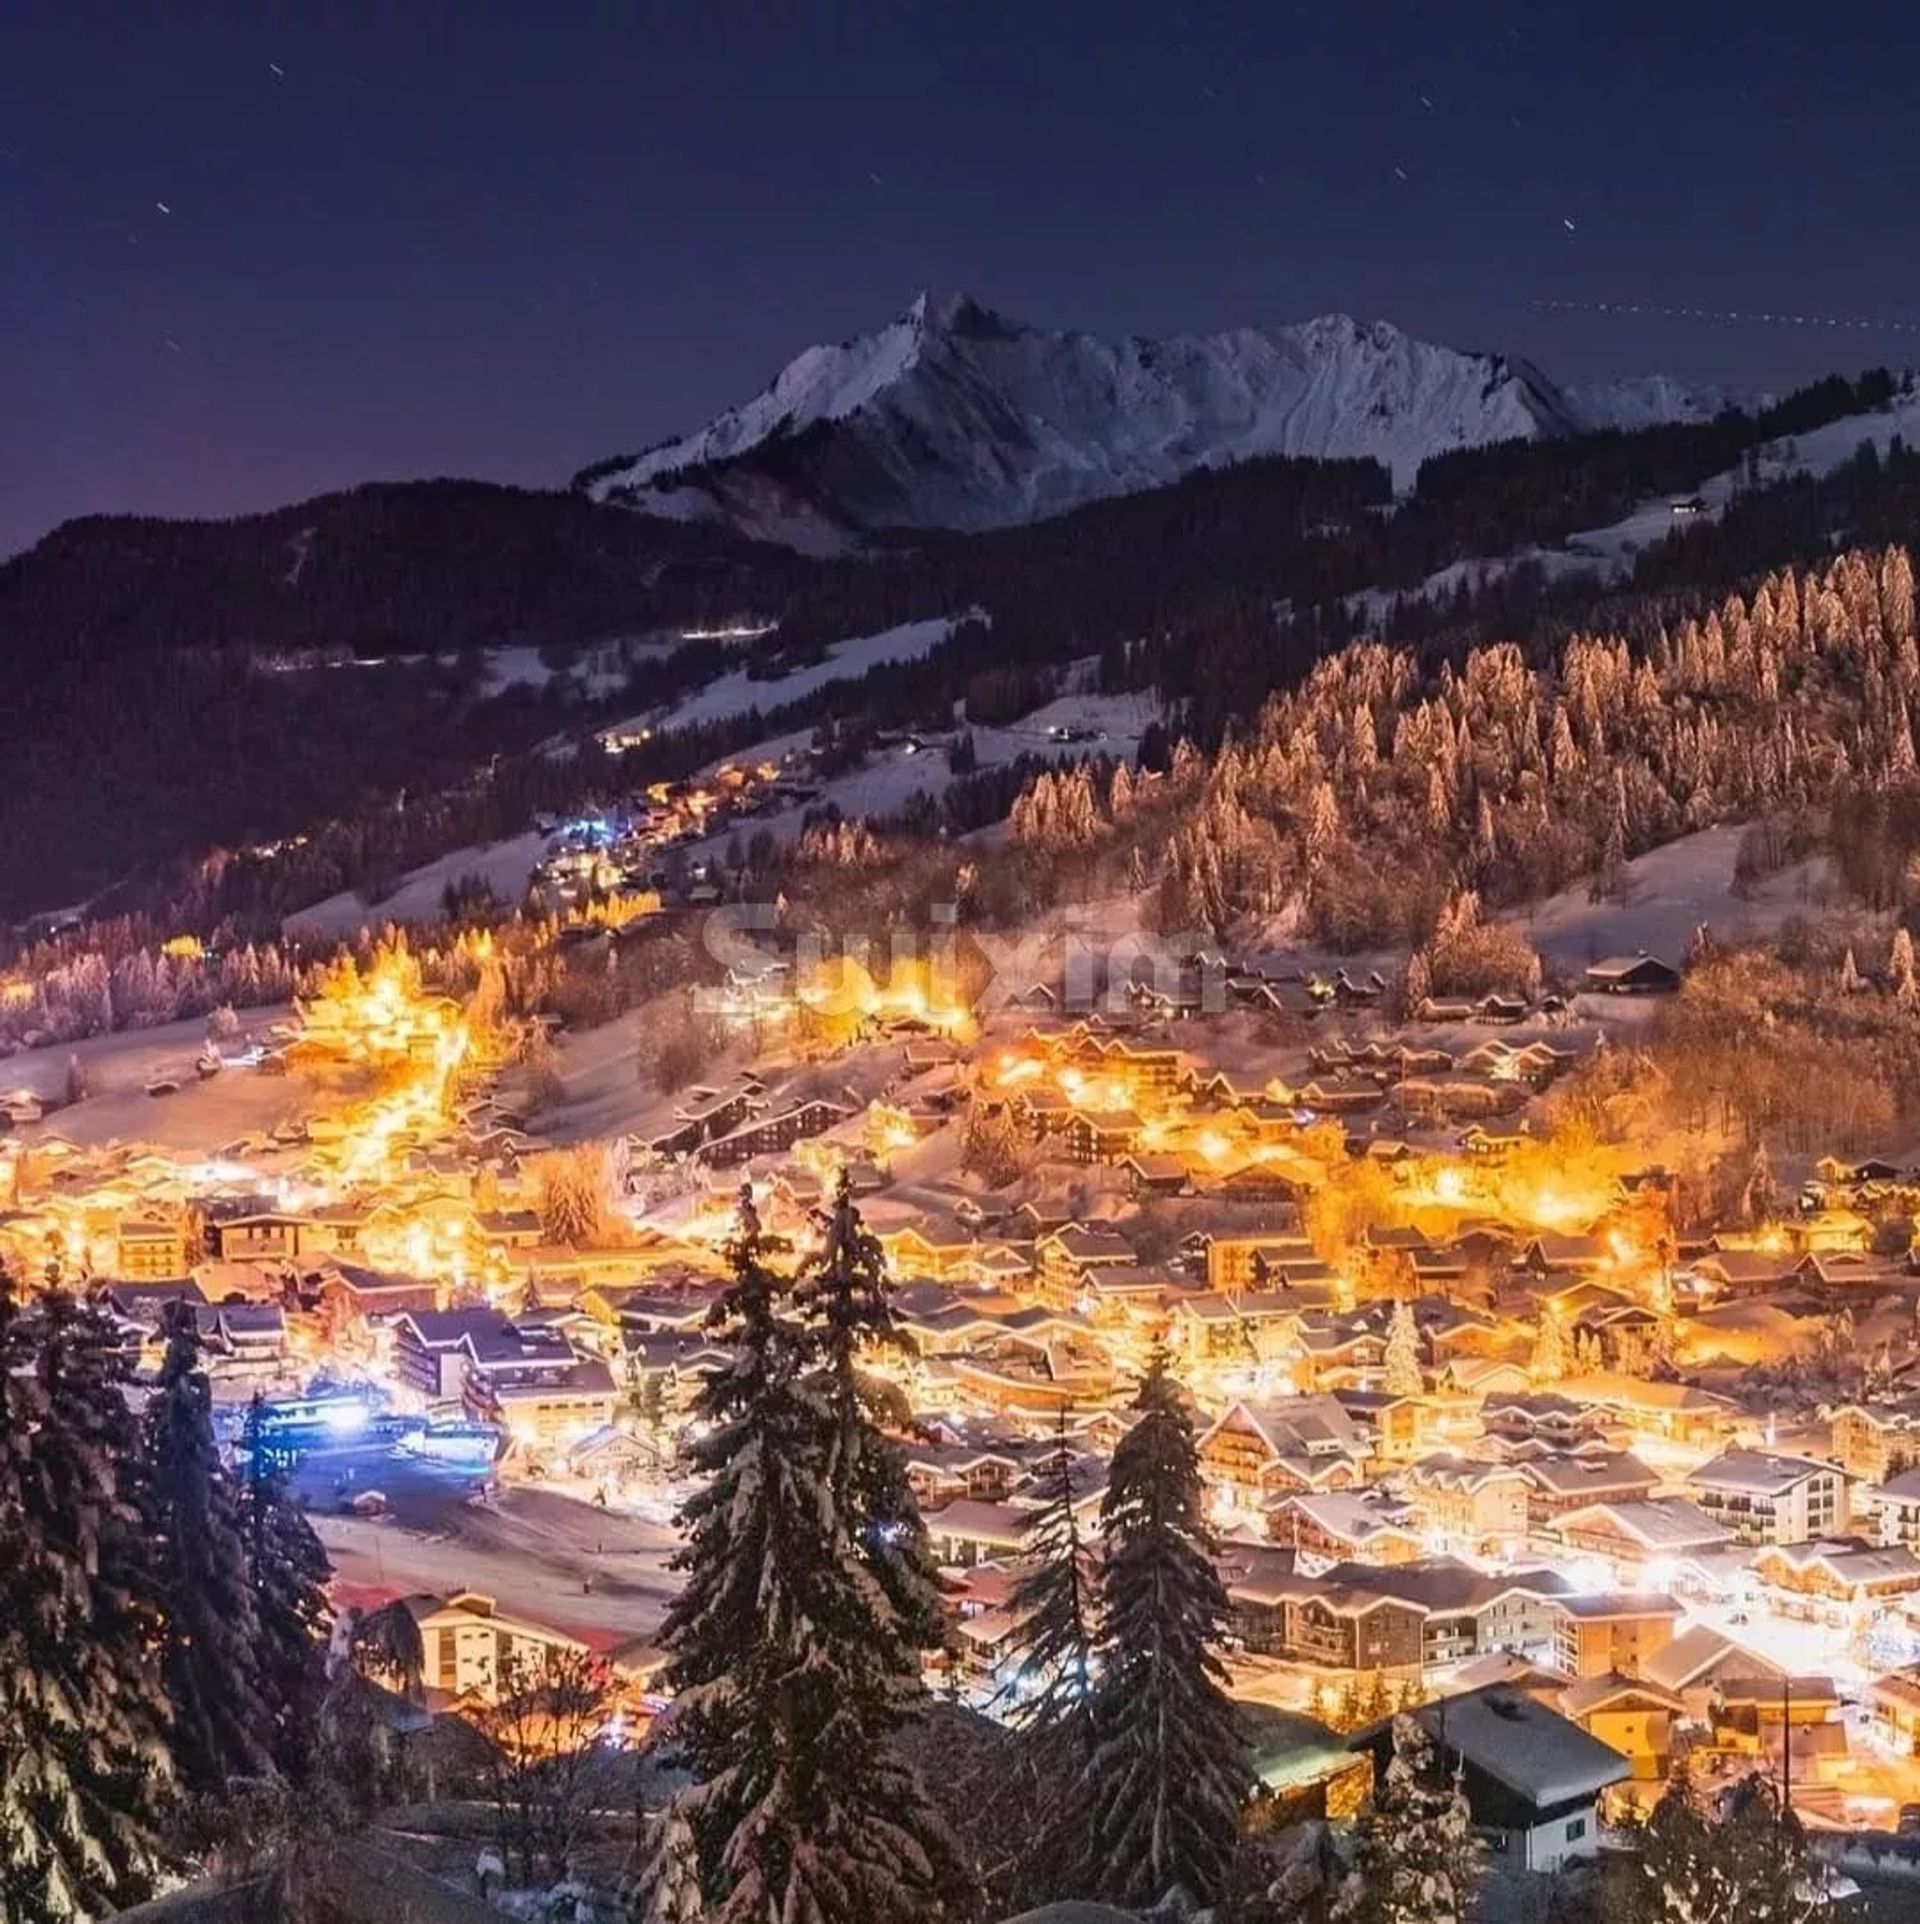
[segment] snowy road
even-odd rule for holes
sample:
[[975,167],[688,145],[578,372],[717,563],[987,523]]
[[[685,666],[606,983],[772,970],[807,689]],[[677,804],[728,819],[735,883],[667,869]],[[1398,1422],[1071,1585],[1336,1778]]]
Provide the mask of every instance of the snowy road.
[[[367,1447],[310,1453],[295,1477],[341,1584],[352,1590],[396,1595],[421,1590],[444,1594],[468,1588],[494,1596],[502,1607],[573,1632],[600,1646],[653,1633],[676,1584],[664,1566],[676,1542],[672,1530],[543,1490],[509,1486],[479,1508],[466,1504],[474,1479]],[[381,1491],[392,1508],[378,1520],[338,1514],[335,1481],[351,1473],[351,1489]]]

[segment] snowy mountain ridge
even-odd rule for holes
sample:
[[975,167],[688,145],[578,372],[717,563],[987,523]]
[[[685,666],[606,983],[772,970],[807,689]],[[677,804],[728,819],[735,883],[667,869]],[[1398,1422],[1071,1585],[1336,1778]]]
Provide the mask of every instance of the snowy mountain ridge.
[[578,483],[595,496],[677,519],[723,518],[797,546],[830,545],[862,530],[892,527],[976,529],[1042,518],[1105,497],[1166,484],[1200,467],[1261,455],[1378,458],[1405,488],[1429,455],[1495,441],[1711,416],[1727,397],[1654,377],[1576,390],[1561,389],[1523,359],[1422,343],[1388,323],[1332,314],[1289,326],[1153,339],[1042,330],[998,314],[965,295],[922,293],[904,314],[869,336],[804,350],[760,393],[689,435],[586,471]]

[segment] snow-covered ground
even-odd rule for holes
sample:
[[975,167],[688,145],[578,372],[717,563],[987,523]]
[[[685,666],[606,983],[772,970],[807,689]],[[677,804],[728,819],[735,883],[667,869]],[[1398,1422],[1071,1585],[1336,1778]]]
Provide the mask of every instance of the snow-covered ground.
[[[1397,600],[1436,600],[1452,593],[1463,583],[1476,589],[1529,562],[1538,564],[1552,581],[1583,571],[1609,582],[1628,577],[1639,554],[1687,523],[1675,515],[1672,498],[1664,496],[1646,503],[1618,522],[1574,534],[1560,549],[1529,547],[1511,555],[1465,558],[1433,573],[1409,590],[1369,589],[1347,597],[1348,608],[1370,620],[1382,620]],[[1763,486],[1799,473],[1822,478],[1852,460],[1863,443],[1871,443],[1883,455],[1896,435],[1910,445],[1920,438],[1920,395],[1898,399],[1886,410],[1841,418],[1811,432],[1766,443],[1757,452],[1753,474]],[[1718,520],[1738,492],[1752,484],[1744,466],[1709,478],[1699,488],[1699,519]]]
[[1547,960],[1577,971],[1597,957],[1648,953],[1678,964],[1693,930],[1704,923],[1716,937],[1732,942],[1768,939],[1792,916],[1830,910],[1835,890],[1824,858],[1802,861],[1765,878],[1746,897],[1735,896],[1731,885],[1742,832],[1740,825],[1721,825],[1694,833],[1646,853],[1629,863],[1625,901],[1591,901],[1585,881],[1512,916]]
[[497,696],[517,686],[541,690],[558,681],[583,700],[603,699],[620,692],[631,669],[644,661],[661,659],[675,651],[675,642],[622,639],[599,643],[581,650],[576,661],[558,670],[547,665],[538,646],[506,645],[484,650],[483,692]]
[[[198,1018],[151,1029],[121,1032],[17,1054],[0,1063],[0,1088],[32,1091],[50,1102],[65,1099],[69,1058],[78,1058],[91,1093],[83,1101],[51,1112],[44,1123],[20,1130],[25,1141],[49,1131],[83,1146],[143,1142],[183,1154],[209,1156],[240,1138],[304,1116],[313,1107],[313,1090],[301,1077],[264,1075],[256,1069],[232,1067],[204,1081],[195,1076],[194,1061],[205,1045],[206,1023]],[[236,1051],[248,1035],[264,1039],[272,1026],[290,1017],[285,1005],[240,1012],[242,1038],[223,1046]],[[162,1078],[178,1081],[177,1092],[156,1096],[146,1093],[149,1083]]]
[[390,897],[370,905],[353,891],[344,891],[286,917],[284,927],[290,936],[314,939],[349,939],[361,929],[433,921],[442,915],[444,891],[450,884],[472,875],[483,878],[501,900],[514,904],[524,895],[531,873],[544,854],[549,838],[537,830],[504,841],[458,849],[408,874]]
[[[1028,755],[1059,761],[1089,755],[1133,758],[1146,727],[1161,713],[1153,697],[1141,694],[1075,694],[1060,697],[1006,727],[971,727],[978,768],[994,768]],[[876,752],[861,766],[822,784],[812,802],[740,825],[739,832],[750,836],[764,829],[783,842],[798,836],[807,811],[833,804],[847,817],[883,818],[902,809],[918,791],[938,799],[955,779],[944,749],[901,745]],[[812,730],[773,737],[729,761],[777,761],[812,742]],[[709,857],[723,849],[733,830],[691,847],[695,857]],[[1069,731],[1071,739],[1052,732]]]
[[775,680],[752,679],[743,668],[723,674],[670,707],[631,717],[605,732],[611,735],[630,733],[644,725],[662,733],[730,719],[757,710],[770,714],[836,683],[857,678],[883,663],[920,659],[947,641],[956,623],[951,617],[909,623],[874,635],[851,639],[831,646],[821,661]]

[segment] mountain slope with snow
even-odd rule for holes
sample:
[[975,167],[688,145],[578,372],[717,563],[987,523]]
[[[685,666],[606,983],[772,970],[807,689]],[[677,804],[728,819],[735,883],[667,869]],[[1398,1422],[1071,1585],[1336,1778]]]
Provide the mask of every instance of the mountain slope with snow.
[[1490,442],[1709,415],[1721,402],[1656,378],[1567,394],[1522,360],[1421,343],[1388,324],[1330,315],[1287,327],[1113,342],[1082,333],[1044,331],[998,315],[965,296],[921,294],[906,314],[868,337],[804,351],[760,394],[690,435],[586,471],[577,483],[593,495],[678,519],[708,515],[795,545],[823,545],[862,530],[892,527],[977,529],[1041,518],[1101,498],[1168,483],[1197,468],[1255,456],[1370,457],[1387,465],[1404,488],[1429,455]]

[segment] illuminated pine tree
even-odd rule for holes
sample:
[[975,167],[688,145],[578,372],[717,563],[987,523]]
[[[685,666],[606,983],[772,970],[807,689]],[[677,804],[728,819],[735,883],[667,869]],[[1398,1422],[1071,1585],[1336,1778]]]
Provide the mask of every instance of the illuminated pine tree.
[[1397,1396],[1418,1396],[1425,1388],[1418,1332],[1410,1303],[1403,1298],[1394,1305],[1389,1322],[1384,1353],[1383,1387],[1389,1394]]
[[1095,1702],[1096,1744],[1086,1772],[1085,1797],[1100,1895],[1118,1906],[1155,1905],[1175,1891],[1204,1906],[1220,1896],[1235,1843],[1247,1755],[1219,1656],[1229,1607],[1213,1559],[1191,1414],[1162,1349],[1156,1350],[1132,1406],[1133,1424],[1114,1452],[1102,1510],[1103,1559],[1097,1645],[1100,1674]]

